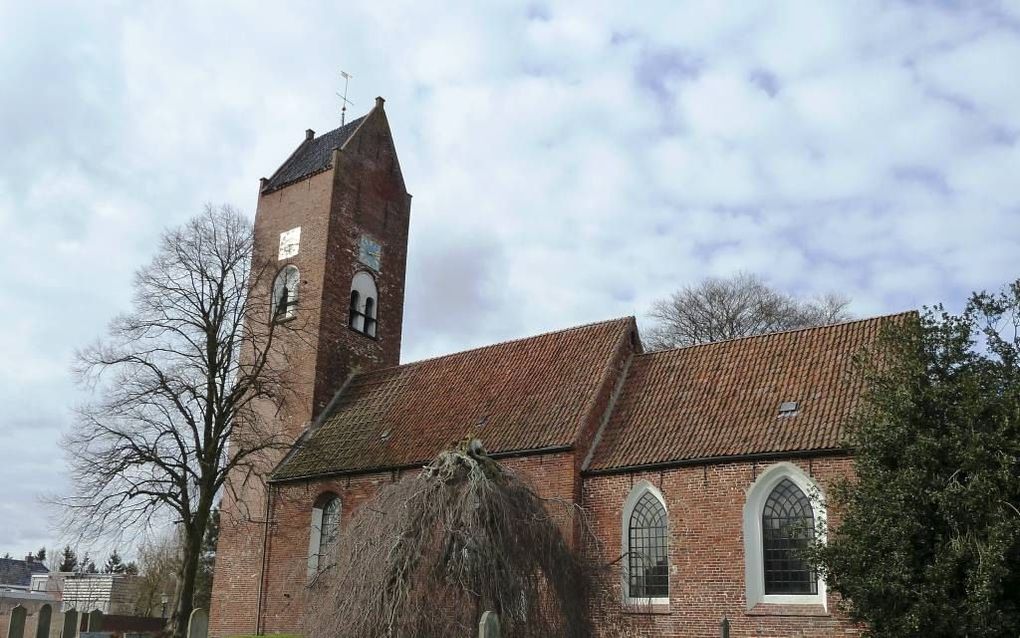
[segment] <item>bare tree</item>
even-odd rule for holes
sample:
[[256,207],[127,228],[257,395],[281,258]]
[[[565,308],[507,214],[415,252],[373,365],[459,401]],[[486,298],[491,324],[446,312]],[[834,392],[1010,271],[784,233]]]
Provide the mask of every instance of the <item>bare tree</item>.
[[135,613],[142,616],[161,616],[162,595],[172,596],[178,587],[176,577],[180,569],[180,540],[176,533],[168,532],[140,545],[138,550],[139,580],[135,604]]
[[654,303],[649,314],[656,322],[646,340],[650,350],[660,350],[773,332],[834,323],[849,319],[847,297],[833,293],[811,300],[800,300],[769,287],[760,277],[745,272],[729,278],[708,278],[697,284],[685,287],[666,298]]
[[215,499],[232,471],[264,473],[268,451],[285,448],[288,444],[265,417],[280,409],[292,391],[286,373],[288,363],[281,332],[298,332],[298,321],[283,321],[276,308],[291,308],[290,303],[272,303],[268,279],[274,275],[271,263],[255,254],[252,223],[233,208],[207,206],[204,212],[181,227],[165,231],[153,261],[136,273],[132,310],[113,319],[107,338],[77,353],[76,377],[92,392],[92,400],[79,408],[77,424],[62,442],[70,460],[74,494],[61,500],[69,526],[83,536],[121,536],[126,532],[173,524],[182,538],[175,615],[171,621],[175,636],[183,636],[191,610],[201,547]]

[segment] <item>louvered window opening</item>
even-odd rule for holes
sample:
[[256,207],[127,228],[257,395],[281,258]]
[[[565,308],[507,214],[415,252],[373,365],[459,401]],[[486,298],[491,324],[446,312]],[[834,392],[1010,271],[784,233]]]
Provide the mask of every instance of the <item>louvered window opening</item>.
[[814,542],[814,516],[810,500],[804,492],[790,480],[784,478],[772,491],[765,504],[762,517],[764,572],[764,594],[792,595],[817,593],[817,577],[802,553]]
[[272,296],[272,313],[274,321],[279,321],[291,318],[295,316],[298,300],[298,288],[300,281],[299,269],[292,265],[288,265],[279,272],[274,280]]
[[630,598],[667,598],[669,594],[668,587],[668,522],[666,512],[661,502],[650,493],[645,491],[634,508],[629,521],[628,588]]

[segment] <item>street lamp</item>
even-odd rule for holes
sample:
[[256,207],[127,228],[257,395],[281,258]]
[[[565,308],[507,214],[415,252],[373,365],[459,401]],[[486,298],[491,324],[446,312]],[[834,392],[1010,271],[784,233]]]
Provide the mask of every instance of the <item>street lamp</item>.
[[161,614],[163,619],[166,619],[166,607],[169,600],[169,596],[165,593],[160,596],[162,606],[162,610]]

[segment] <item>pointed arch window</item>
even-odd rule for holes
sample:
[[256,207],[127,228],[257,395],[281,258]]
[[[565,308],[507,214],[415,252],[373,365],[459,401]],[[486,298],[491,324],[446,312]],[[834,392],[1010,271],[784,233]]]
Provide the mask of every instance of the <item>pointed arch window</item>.
[[762,515],[762,526],[764,591],[765,595],[780,594],[817,594],[817,576],[804,557],[804,552],[814,540],[814,516],[810,500],[806,494],[788,478],[784,478],[773,489],[765,503]]
[[341,501],[337,495],[331,493],[320,496],[312,510],[312,516],[309,545],[308,576],[313,577],[329,565],[329,555],[339,535],[341,511]]
[[281,269],[274,280],[272,292],[271,311],[275,321],[279,321],[293,318],[296,314],[298,299],[298,292],[300,281],[300,274],[297,267],[292,264]]
[[781,462],[770,467],[760,474],[748,491],[744,509],[744,524],[745,600],[748,610],[760,603],[828,606],[825,582],[806,559],[805,550],[815,542],[826,542],[826,507],[823,493],[819,485],[795,463]]
[[624,532],[626,560],[625,586],[628,602],[669,603],[669,563],[668,559],[669,531],[667,510],[660,494],[649,485],[639,484],[631,494],[624,509]]
[[366,271],[360,271],[353,278],[350,300],[349,319],[349,326],[356,331],[371,337],[376,337],[377,331],[378,294],[374,277]]

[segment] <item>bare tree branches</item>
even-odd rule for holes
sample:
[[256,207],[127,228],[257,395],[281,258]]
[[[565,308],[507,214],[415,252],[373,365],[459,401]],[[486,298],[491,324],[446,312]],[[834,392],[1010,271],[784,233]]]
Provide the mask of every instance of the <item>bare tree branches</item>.
[[132,309],[112,320],[107,338],[78,352],[75,373],[80,383],[93,391],[93,399],[78,410],[78,423],[62,442],[69,458],[75,494],[62,500],[68,527],[85,537],[118,536],[166,521],[179,525],[183,547],[177,615],[179,635],[190,611],[198,555],[215,497],[232,469],[264,469],[266,451],[283,449],[289,444],[264,416],[281,409],[291,392],[288,376],[288,348],[283,347],[282,333],[299,333],[301,321],[276,322],[268,292],[272,265],[256,256],[251,221],[230,207],[208,208],[182,227],[166,231],[151,263],[136,273]]
[[608,589],[602,586],[601,568],[584,560],[565,540],[562,531],[577,523],[588,529],[581,511],[571,504],[540,499],[526,484],[485,455],[478,444],[440,454],[423,472],[383,488],[374,500],[363,504],[338,539],[332,557],[311,586],[306,613],[306,633],[310,638],[412,636],[424,638],[473,635],[482,610],[497,610],[507,637],[586,637],[592,634],[590,609]]
[[730,278],[709,278],[696,285],[687,286],[667,298],[654,303],[649,314],[656,322],[646,339],[649,349],[660,350],[773,332],[834,323],[849,319],[848,307],[849,299],[833,292],[817,299],[804,301],[770,288],[760,277],[744,272]]

